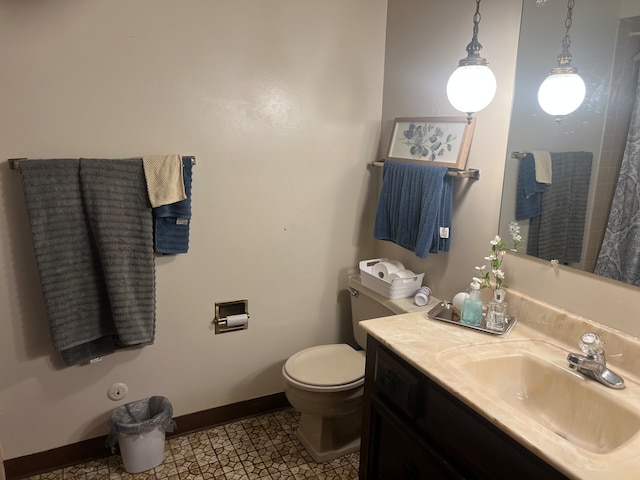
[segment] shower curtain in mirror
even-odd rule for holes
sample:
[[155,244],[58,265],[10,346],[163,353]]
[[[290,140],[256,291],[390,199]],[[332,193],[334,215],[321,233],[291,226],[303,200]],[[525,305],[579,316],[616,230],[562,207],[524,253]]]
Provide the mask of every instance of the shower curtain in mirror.
[[630,127],[620,172],[602,245],[594,272],[599,275],[630,284],[640,286],[640,82],[636,91],[636,97],[631,120]]

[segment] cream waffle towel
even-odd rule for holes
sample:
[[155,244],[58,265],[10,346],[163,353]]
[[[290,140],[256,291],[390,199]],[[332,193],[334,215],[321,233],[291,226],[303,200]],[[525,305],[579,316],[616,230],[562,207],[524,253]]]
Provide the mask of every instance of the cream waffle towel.
[[552,165],[551,156],[550,152],[544,151],[531,151],[532,155],[534,156],[535,166],[535,176],[538,183],[548,184],[552,184]]
[[149,198],[152,207],[157,207],[178,202],[187,199],[184,187],[184,183],[182,167],[182,160],[179,155],[155,155],[143,157],[143,164]]

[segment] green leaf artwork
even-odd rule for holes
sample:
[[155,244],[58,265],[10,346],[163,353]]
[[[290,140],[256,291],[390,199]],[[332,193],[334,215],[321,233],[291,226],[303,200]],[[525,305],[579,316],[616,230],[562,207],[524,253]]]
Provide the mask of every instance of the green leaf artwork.
[[441,157],[447,152],[451,152],[453,148],[453,143],[458,137],[452,133],[445,134],[443,129],[434,124],[430,123],[416,124],[418,123],[410,123],[407,129],[404,130],[398,140],[407,146],[412,157],[416,159],[435,161],[437,157]]

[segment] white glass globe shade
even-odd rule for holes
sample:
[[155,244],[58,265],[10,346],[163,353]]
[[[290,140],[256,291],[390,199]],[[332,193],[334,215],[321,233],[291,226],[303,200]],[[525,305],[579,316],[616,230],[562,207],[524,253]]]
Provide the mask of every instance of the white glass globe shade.
[[551,74],[544,80],[539,89],[538,94],[538,101],[543,111],[551,115],[557,116],[568,115],[577,109],[582,103],[585,97],[586,91],[585,83],[577,73],[563,73],[559,74]]
[[447,86],[447,94],[449,101],[453,107],[462,112],[469,113],[477,112],[485,108],[494,98],[496,91],[496,78],[492,71],[485,65],[469,65],[459,67],[453,72],[448,81]]

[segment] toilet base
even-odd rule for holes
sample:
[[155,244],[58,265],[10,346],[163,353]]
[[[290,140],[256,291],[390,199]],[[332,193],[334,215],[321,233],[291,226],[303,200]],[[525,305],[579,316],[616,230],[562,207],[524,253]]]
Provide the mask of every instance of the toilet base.
[[357,412],[345,416],[329,417],[302,413],[297,431],[297,437],[314,460],[319,463],[323,463],[353,452],[359,451],[360,447],[361,427],[361,408],[357,408]]

